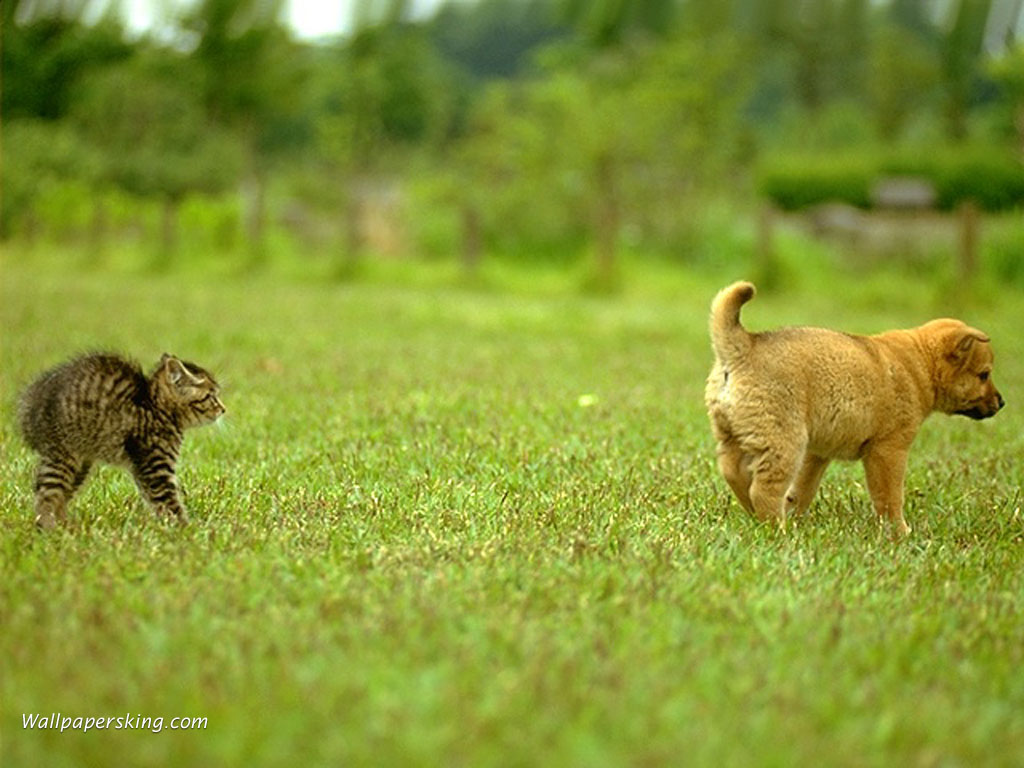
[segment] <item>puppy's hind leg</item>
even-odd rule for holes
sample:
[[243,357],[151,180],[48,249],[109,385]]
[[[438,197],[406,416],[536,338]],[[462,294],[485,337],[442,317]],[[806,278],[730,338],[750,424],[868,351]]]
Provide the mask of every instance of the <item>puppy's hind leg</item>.
[[785,527],[786,502],[787,493],[796,474],[799,457],[796,452],[787,453],[769,449],[759,456],[753,467],[753,478],[750,488],[750,497],[755,515],[763,521],[775,521],[781,529]]
[[749,513],[754,513],[754,508],[750,496],[750,487],[752,480],[752,475],[750,469],[750,457],[744,454],[739,445],[734,440],[727,440],[720,443],[718,449],[718,461],[719,469],[740,503]]

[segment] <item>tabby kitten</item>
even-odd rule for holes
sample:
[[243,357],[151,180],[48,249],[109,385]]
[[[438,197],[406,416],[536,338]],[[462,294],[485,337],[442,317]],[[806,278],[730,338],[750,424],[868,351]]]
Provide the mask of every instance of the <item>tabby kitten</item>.
[[21,428],[27,443],[41,455],[35,482],[36,526],[52,529],[55,519],[64,522],[66,506],[96,461],[129,467],[144,498],[160,513],[187,523],[187,515],[179,497],[175,469],[185,429],[214,422],[226,411],[218,397],[219,386],[207,370],[164,353],[155,371],[147,378],[137,364],[112,354],[91,354],[70,361],[42,374],[22,395],[19,413]]

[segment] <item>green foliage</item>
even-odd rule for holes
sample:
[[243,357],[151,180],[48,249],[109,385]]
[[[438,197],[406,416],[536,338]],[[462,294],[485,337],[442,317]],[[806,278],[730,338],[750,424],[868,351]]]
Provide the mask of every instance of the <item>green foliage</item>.
[[0,237],[7,238],[20,229],[24,235],[27,229],[31,229],[39,207],[45,203],[47,189],[59,181],[74,178],[93,179],[99,160],[68,125],[29,119],[5,120],[3,128],[3,161],[0,165],[0,185],[3,191],[3,204],[0,208]]
[[905,27],[894,25],[883,28],[872,51],[869,86],[870,99],[874,109],[879,137],[889,142],[901,136],[914,113],[927,109],[934,100],[934,91],[939,81],[939,63],[934,49]]
[[870,207],[872,186],[884,176],[913,175],[929,181],[936,190],[938,208],[949,210],[966,201],[972,201],[987,211],[1010,210],[1024,205],[1024,165],[1003,150],[940,147],[927,154],[900,152],[869,152],[840,156],[815,155],[782,157],[765,160],[760,168],[758,186],[761,193],[785,210],[796,210],[827,202],[842,202],[863,208]]
[[[0,615],[2,758],[5,765],[589,765],[801,765],[1001,764],[1024,752],[1024,653],[1018,636],[1024,603],[1024,524],[1020,513],[1024,412],[1011,406],[988,423],[938,416],[926,424],[911,456],[907,500],[912,538],[895,546],[873,519],[859,467],[831,468],[815,506],[783,535],[753,522],[736,507],[717,471],[701,395],[710,357],[706,334],[707,301],[721,282],[685,273],[669,286],[612,300],[541,294],[536,271],[521,272],[523,293],[476,292],[435,285],[321,284],[308,280],[81,274],[23,263],[6,254],[0,297]],[[179,530],[152,519],[122,469],[99,470],[76,500],[68,529],[40,536],[31,525],[32,457],[15,434],[13,394],[42,368],[92,346],[117,347],[151,364],[164,348],[191,356],[219,374],[229,411],[223,427],[198,430],[186,438],[181,475],[194,524]],[[920,281],[834,273],[782,294],[762,290],[743,318],[757,330],[785,323],[827,324],[868,333],[946,313]],[[965,316],[991,334],[997,351],[996,382],[1012,393],[1024,376],[1019,337],[1021,293],[1004,290]],[[51,732],[21,728],[21,716],[34,713],[164,716],[164,731]],[[168,719],[181,715],[209,717],[205,730],[171,731]]]
[[188,252],[201,254],[202,259],[210,259],[212,254],[229,255],[237,255],[240,250],[242,235],[242,213],[239,202],[236,197],[215,196],[196,193],[185,198],[180,211],[182,230],[188,234],[187,245]]
[[[13,118],[37,118],[53,120],[66,117],[81,78],[111,63],[127,59],[133,49],[124,38],[124,26],[110,13],[97,24],[85,24],[72,15],[46,14],[44,4],[8,0],[4,5],[3,44],[0,48],[0,69],[3,73],[3,88],[0,94],[0,109],[6,121]],[[72,8],[74,3],[60,3],[58,7]],[[19,8],[28,19],[19,19]]]
[[238,179],[241,158],[236,144],[224,133],[209,125],[180,68],[147,73],[144,64],[133,63],[108,69],[87,79],[75,111],[76,122],[103,161],[98,175],[135,194],[180,199],[190,191],[220,192]]
[[988,71],[998,85],[1004,97],[1004,110],[1006,114],[1006,123],[1011,129],[1016,139],[1016,148],[1019,153],[1024,153],[1024,44],[1019,42],[1010,48],[1000,57],[992,59],[989,63]]
[[980,74],[980,53],[986,34],[986,28],[993,0],[961,0],[953,6],[940,47],[940,58],[945,96],[944,111],[949,139],[959,141],[967,137],[967,120],[972,94],[973,79]]
[[785,158],[765,161],[760,169],[758,185],[761,193],[784,210],[797,210],[826,202],[839,201],[864,208],[869,207],[871,186],[877,172],[870,159],[863,156],[850,155],[845,157],[837,156],[822,156],[807,158]]
[[610,47],[621,44],[634,35],[655,36],[668,34],[678,10],[678,3],[674,0],[636,0],[629,2],[618,0],[562,0],[564,18],[578,27],[587,41],[599,47]]
[[434,19],[428,23],[429,31],[440,53],[475,79],[521,76],[527,72],[538,50],[567,36],[568,30],[557,21],[556,6],[560,0],[481,0],[475,3],[449,2],[442,5]]
[[[865,206],[871,183],[862,164],[877,163],[874,173],[887,173],[891,147],[911,147],[937,155],[926,169],[947,208],[969,194],[991,211],[1016,205],[1020,195],[1016,160],[1001,167],[996,153],[1024,148],[1017,28],[1001,4],[974,0],[926,6],[915,0],[642,0],[485,0],[447,3],[430,19],[408,0],[362,0],[352,7],[350,34],[313,43],[296,40],[283,22],[283,0],[202,0],[165,13],[159,34],[130,40],[117,18],[121,3],[8,1],[3,4],[3,115],[25,157],[5,152],[6,203],[0,215],[0,237],[35,232],[46,184],[93,187],[99,200],[112,186],[167,203],[165,237],[173,232],[174,206],[185,197],[238,190],[242,230],[256,265],[263,264],[277,215],[298,223],[297,248],[332,248],[354,260],[366,249],[366,199],[381,189],[445,187],[453,194],[410,196],[414,201],[439,201],[446,210],[410,209],[401,225],[423,237],[409,249],[437,253],[448,244],[482,242],[481,250],[570,263],[585,253],[611,264],[619,251],[700,252],[692,236],[701,200],[725,194],[748,199],[752,170],[783,207],[797,207],[832,197]],[[75,155],[58,173],[38,151],[52,139],[58,156]],[[963,149],[988,142],[992,156],[960,161]],[[820,152],[839,159],[780,160],[776,157]],[[305,175],[299,201],[289,199],[296,174]],[[964,145],[950,158],[950,138]]]
[[939,206],[950,210],[964,200],[972,200],[985,210],[996,211],[1017,208],[1024,205],[1024,166],[1006,152],[978,152],[961,156],[939,157],[931,170],[937,188]]
[[[469,181],[466,192],[485,210],[492,242],[525,242],[521,250],[543,250],[553,244],[564,252],[575,252],[588,238],[598,252],[613,252],[627,227],[644,234],[679,221],[679,204],[689,188],[708,183],[727,163],[736,128],[730,116],[743,95],[742,82],[737,82],[738,49],[728,38],[701,39],[681,36],[656,47],[640,44],[607,50],[594,57],[574,48],[553,49],[542,63],[541,74],[526,83],[500,84],[490,88],[470,123],[462,148],[461,169]],[[543,189],[544,205],[537,205],[537,188]]]
[[290,57],[288,37],[279,25],[282,5],[281,0],[203,0],[189,10],[182,22],[184,29],[196,35],[194,58],[201,74],[201,92],[207,107],[215,118],[226,123],[241,122],[257,135],[269,117],[286,106],[297,95],[294,89],[296,61]]
[[1024,44],[1020,43],[1010,48],[1001,56],[993,58],[989,63],[989,72],[996,81],[1011,94],[1013,101],[1017,103],[1024,101]]
[[998,221],[987,227],[983,242],[984,261],[993,278],[1002,286],[1016,286],[1024,289],[1024,221],[1019,215],[1009,219]]

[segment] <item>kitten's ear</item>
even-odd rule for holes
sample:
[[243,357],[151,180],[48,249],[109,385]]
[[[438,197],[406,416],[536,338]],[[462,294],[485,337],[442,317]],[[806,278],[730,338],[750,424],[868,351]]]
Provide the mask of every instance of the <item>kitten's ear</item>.
[[166,371],[167,378],[172,384],[177,385],[184,379],[188,378],[188,372],[179,360],[165,353],[161,356],[161,368]]

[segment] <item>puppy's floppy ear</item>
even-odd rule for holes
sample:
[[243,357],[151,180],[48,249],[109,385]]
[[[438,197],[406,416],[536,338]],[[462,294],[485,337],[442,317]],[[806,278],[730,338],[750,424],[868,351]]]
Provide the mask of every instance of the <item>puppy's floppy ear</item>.
[[953,335],[948,347],[947,358],[954,363],[960,364],[967,360],[975,344],[979,342],[986,343],[990,341],[989,337],[981,331],[972,327],[966,326]]

